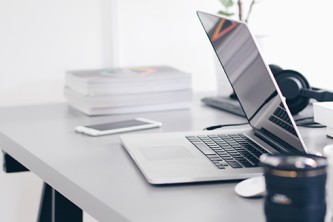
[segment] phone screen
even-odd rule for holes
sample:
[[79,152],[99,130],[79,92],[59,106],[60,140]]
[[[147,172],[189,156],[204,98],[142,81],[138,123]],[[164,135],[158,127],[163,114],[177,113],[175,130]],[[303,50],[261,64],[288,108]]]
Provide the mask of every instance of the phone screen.
[[114,130],[115,129],[124,128],[128,127],[139,126],[151,124],[152,123],[144,122],[138,120],[132,119],[134,120],[129,120],[117,122],[108,123],[95,125],[85,126],[88,128],[94,129],[100,131]]

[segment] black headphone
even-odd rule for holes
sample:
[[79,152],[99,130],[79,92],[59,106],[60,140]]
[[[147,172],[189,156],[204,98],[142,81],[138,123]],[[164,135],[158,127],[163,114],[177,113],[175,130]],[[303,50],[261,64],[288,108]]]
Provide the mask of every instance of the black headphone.
[[292,114],[294,115],[298,113],[304,109],[309,103],[310,98],[316,99],[316,100],[321,102],[324,101],[333,101],[333,92],[326,91],[322,89],[311,87],[309,83],[304,76],[300,73],[296,71],[292,70],[284,70],[280,67],[271,63],[269,66],[276,80],[283,95],[286,99],[287,104]]

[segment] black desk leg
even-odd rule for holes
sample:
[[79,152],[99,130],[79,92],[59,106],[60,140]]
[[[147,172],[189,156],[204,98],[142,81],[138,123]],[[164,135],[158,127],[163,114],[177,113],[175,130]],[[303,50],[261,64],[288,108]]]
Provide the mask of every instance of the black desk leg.
[[39,212],[38,218],[38,222],[83,222],[83,214],[82,210],[65,197],[50,186],[44,182],[43,190]]
[[[38,222],[83,222],[83,215],[82,210],[61,194],[55,190],[50,186],[44,182],[38,218]],[[3,170],[7,173],[30,171],[22,165],[17,161],[9,155],[3,151]]]
[[13,173],[20,172],[29,171],[29,170],[17,161],[12,157],[3,151],[2,150],[3,154],[3,171],[7,173]]

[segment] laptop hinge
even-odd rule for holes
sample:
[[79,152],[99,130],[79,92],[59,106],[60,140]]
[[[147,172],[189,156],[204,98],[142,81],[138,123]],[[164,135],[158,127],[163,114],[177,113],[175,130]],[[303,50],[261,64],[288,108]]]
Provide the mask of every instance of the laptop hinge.
[[254,135],[258,137],[265,142],[271,146],[278,151],[282,153],[299,153],[301,152],[294,147],[277,137],[265,129],[263,128],[260,129],[254,129]]

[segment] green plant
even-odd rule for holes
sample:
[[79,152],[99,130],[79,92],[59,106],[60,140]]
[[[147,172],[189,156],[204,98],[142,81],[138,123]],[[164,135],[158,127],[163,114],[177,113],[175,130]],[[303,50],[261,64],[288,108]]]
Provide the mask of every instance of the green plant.
[[238,19],[241,21],[248,22],[250,16],[254,5],[259,1],[257,0],[251,0],[250,4],[249,4],[247,13],[245,15],[244,13],[243,0],[219,0],[222,4],[224,6],[225,10],[220,10],[218,13],[225,16],[232,16],[236,14],[230,10],[234,7],[237,2],[238,14]]

